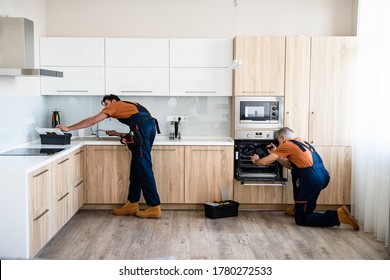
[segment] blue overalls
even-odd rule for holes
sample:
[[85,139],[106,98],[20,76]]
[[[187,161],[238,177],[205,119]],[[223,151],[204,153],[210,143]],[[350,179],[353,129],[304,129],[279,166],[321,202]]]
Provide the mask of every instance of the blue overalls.
[[295,220],[296,224],[300,225],[316,227],[331,227],[336,225],[340,225],[338,218],[337,211],[335,210],[328,210],[323,213],[312,212],[315,210],[318,197],[322,189],[326,188],[330,180],[329,172],[324,167],[321,157],[309,143],[305,142],[305,144],[295,140],[288,140],[295,144],[304,152],[308,150],[311,152],[313,160],[313,166],[305,168],[299,168],[291,161],[292,168],[291,175],[292,173],[293,190],[295,205]]
[[129,126],[131,130],[134,130],[137,125],[142,138],[142,145],[138,148],[132,150],[132,156],[130,168],[130,182],[128,196],[128,200],[132,203],[139,202],[142,190],[143,195],[148,206],[155,206],[160,205],[160,201],[152,168],[151,150],[153,145],[156,134],[156,125],[159,132],[157,120],[153,118],[146,108],[139,104],[123,101],[124,102],[132,104],[138,108],[139,112],[127,118],[117,119],[121,122]]

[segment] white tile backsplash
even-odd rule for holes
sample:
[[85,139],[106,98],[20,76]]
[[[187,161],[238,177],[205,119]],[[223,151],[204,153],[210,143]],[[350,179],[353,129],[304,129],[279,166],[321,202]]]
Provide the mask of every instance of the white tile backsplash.
[[[165,121],[165,115],[184,115],[188,116],[189,122],[181,124],[182,136],[230,136],[230,107],[231,97],[135,97],[123,96],[121,100],[133,101],[138,102],[148,109],[151,113],[159,122],[162,135],[169,135],[169,122]],[[47,96],[48,110],[50,112],[56,109],[60,111],[61,123],[68,125],[73,124],[83,119],[96,114],[100,112],[103,108],[100,102],[103,97],[97,96]],[[120,123],[114,119],[107,119],[99,124],[99,128],[104,129],[113,129],[123,132],[127,131],[128,127]],[[86,130],[87,136],[90,130]],[[77,134],[77,130],[71,133]]]

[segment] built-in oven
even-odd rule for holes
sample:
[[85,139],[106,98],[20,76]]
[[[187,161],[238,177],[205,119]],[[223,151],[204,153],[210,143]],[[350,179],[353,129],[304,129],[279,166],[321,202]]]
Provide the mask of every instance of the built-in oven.
[[252,96],[240,96],[235,98],[235,130],[258,129],[277,129],[283,127],[284,111],[284,97],[278,96],[268,97]]
[[[261,159],[269,154],[267,146],[272,143],[277,146],[278,144],[274,137],[274,131],[249,131],[243,134],[243,137],[234,140],[234,178],[242,183],[255,183],[278,184],[283,184],[286,180],[283,176],[283,166],[276,161],[268,166],[257,166],[250,159],[253,154],[257,154]],[[254,137],[247,137],[251,135]]]
[[234,154],[234,178],[244,184],[251,184],[282,185],[286,180],[283,176],[283,166],[277,161],[268,166],[256,166],[249,158],[254,154],[258,154],[261,159],[269,154],[267,145],[274,143],[277,147],[278,143],[275,138],[275,132],[279,129],[283,127],[284,119],[284,97],[280,96],[238,96],[234,98]]

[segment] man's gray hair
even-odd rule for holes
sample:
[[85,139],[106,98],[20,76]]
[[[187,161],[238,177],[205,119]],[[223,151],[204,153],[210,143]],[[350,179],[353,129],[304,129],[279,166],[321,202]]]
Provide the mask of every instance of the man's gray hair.
[[292,139],[296,138],[296,137],[293,130],[287,127],[284,127],[275,132],[275,139],[277,139],[281,136],[285,136],[288,139]]

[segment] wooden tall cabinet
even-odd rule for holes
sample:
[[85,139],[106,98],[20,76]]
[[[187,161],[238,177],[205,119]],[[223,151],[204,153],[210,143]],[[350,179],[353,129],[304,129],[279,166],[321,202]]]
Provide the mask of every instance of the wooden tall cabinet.
[[234,72],[234,96],[246,95],[250,96],[254,95],[263,96],[284,96],[285,52],[285,36],[237,36],[234,41],[235,45],[234,58],[242,63]]
[[[331,180],[328,187],[322,191],[317,204],[339,205],[351,203],[351,149],[352,105],[356,82],[355,78],[356,58],[356,37],[286,37],[286,60],[285,125],[293,129],[297,135],[311,143],[320,154],[331,176]],[[293,203],[292,185],[290,181],[283,191],[283,203]],[[288,178],[291,182],[291,175],[288,171]]]
[[353,97],[355,93],[356,85],[356,37],[312,37],[311,49],[310,102],[310,113],[309,136],[310,143],[323,146],[351,146],[351,132],[353,120]]
[[203,203],[207,201],[211,201],[221,198],[221,187],[227,187],[230,198],[233,197],[233,146],[186,146],[185,149],[185,203]]
[[122,204],[126,202],[128,193],[130,169],[131,152],[124,146],[86,146],[85,148],[85,200],[87,204],[114,204],[112,203]]
[[310,92],[310,59],[311,37],[295,36],[286,38],[286,55],[285,100],[285,126],[289,127],[294,130],[295,134],[300,136],[303,139],[308,139],[309,129],[309,114]]

